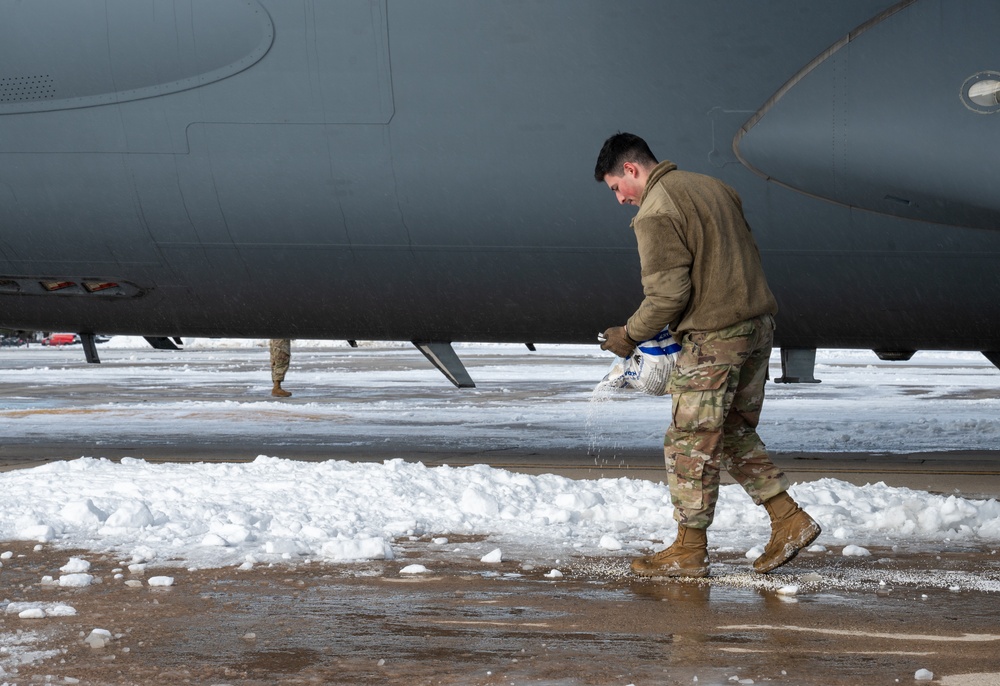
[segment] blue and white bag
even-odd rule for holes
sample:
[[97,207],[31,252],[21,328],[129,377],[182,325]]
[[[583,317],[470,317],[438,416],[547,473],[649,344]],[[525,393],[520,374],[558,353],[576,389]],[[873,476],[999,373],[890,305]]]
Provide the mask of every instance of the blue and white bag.
[[599,386],[610,388],[629,388],[636,389],[648,394],[658,396],[667,394],[669,379],[674,368],[677,354],[682,348],[672,337],[667,328],[653,338],[638,343],[634,351],[625,358],[617,358],[611,369]]

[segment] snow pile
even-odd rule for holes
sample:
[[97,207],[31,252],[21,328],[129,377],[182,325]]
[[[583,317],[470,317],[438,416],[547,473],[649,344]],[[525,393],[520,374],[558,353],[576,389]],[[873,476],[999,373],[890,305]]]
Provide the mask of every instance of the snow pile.
[[[553,557],[574,553],[621,557],[672,540],[677,530],[665,484],[633,479],[574,480],[550,474],[531,476],[480,465],[458,468],[390,460],[380,464],[337,461],[310,463],[261,456],[249,464],[154,464],[126,457],[120,464],[103,459],[84,458],[0,474],[0,491],[6,494],[0,517],[0,539],[34,540],[131,556],[130,572],[141,573],[149,562],[168,558],[189,565],[217,567],[309,558],[341,562],[394,558],[393,543],[398,538],[427,535],[436,546],[448,542],[442,534],[487,536],[489,542],[467,553],[486,562],[499,562],[510,555]],[[994,500],[972,500],[874,484],[858,487],[833,478],[793,486],[792,495],[825,527],[820,542],[844,548],[844,555],[866,555],[863,546],[950,540],[971,542],[1000,541],[1000,505]],[[709,545],[740,550],[767,541],[770,529],[765,509],[755,506],[738,486],[723,486]],[[86,562],[73,557],[62,569],[59,586],[84,586],[93,581]]]

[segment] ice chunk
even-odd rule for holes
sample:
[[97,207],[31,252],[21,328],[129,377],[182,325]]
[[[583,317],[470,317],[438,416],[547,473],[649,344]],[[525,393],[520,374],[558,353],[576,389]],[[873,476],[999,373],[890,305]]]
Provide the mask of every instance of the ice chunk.
[[394,557],[390,546],[383,538],[368,538],[366,539],[350,539],[329,541],[323,544],[321,551],[325,558],[342,561],[380,559],[390,560]]
[[488,563],[500,563],[502,560],[502,553],[501,549],[497,548],[492,551],[481,558],[481,562]]
[[108,517],[102,530],[113,529],[138,529],[150,526],[154,523],[154,517],[148,508],[143,502],[135,500],[127,500],[120,505],[117,510]]
[[849,545],[844,547],[842,554],[844,556],[853,556],[864,557],[871,556],[870,551],[860,546],[854,545]]
[[91,566],[89,562],[81,558],[71,557],[65,566],[60,567],[60,571],[69,574],[87,572]]
[[600,540],[599,545],[602,548],[608,550],[621,550],[623,547],[622,543],[616,538],[610,535],[604,534]]
[[[67,616],[72,616],[76,614],[76,610],[70,606],[60,603],[16,602],[10,602],[6,608],[6,614],[17,614],[22,618],[37,618]],[[0,652],[2,652],[2,647],[0,647]]]
[[94,628],[84,640],[92,649],[96,649],[103,648],[112,641],[112,636],[110,631],[104,629]]
[[156,559],[157,555],[156,551],[148,546],[141,545],[134,549],[132,553],[132,563],[140,563],[152,561]]
[[74,616],[78,613],[74,607],[60,603],[46,605],[45,609],[46,615],[50,617],[63,617]]
[[201,543],[202,546],[210,546],[225,547],[230,544],[223,538],[217,534],[213,533],[208,533],[202,538]]
[[68,574],[60,576],[58,583],[60,587],[85,587],[91,585],[95,578],[92,575],[84,573],[76,573],[74,574]]

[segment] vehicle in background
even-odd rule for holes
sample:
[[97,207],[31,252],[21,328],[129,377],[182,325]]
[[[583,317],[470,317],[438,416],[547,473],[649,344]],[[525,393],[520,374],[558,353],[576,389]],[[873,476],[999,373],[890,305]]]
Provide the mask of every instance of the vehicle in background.
[[0,346],[5,347],[18,347],[28,345],[28,339],[22,336],[16,335],[5,335],[0,337]]
[[55,346],[79,344],[81,342],[78,334],[61,333],[59,334],[51,334],[50,336],[43,338],[41,342],[43,346]]

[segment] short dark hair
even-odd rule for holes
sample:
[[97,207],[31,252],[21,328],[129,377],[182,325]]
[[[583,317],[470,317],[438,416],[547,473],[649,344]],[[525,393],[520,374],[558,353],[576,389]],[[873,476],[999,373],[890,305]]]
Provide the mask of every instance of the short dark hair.
[[603,182],[607,174],[618,173],[626,162],[631,162],[646,166],[655,166],[658,162],[645,141],[640,137],[630,133],[618,132],[610,137],[605,141],[599,154],[595,170],[595,179],[599,182]]

